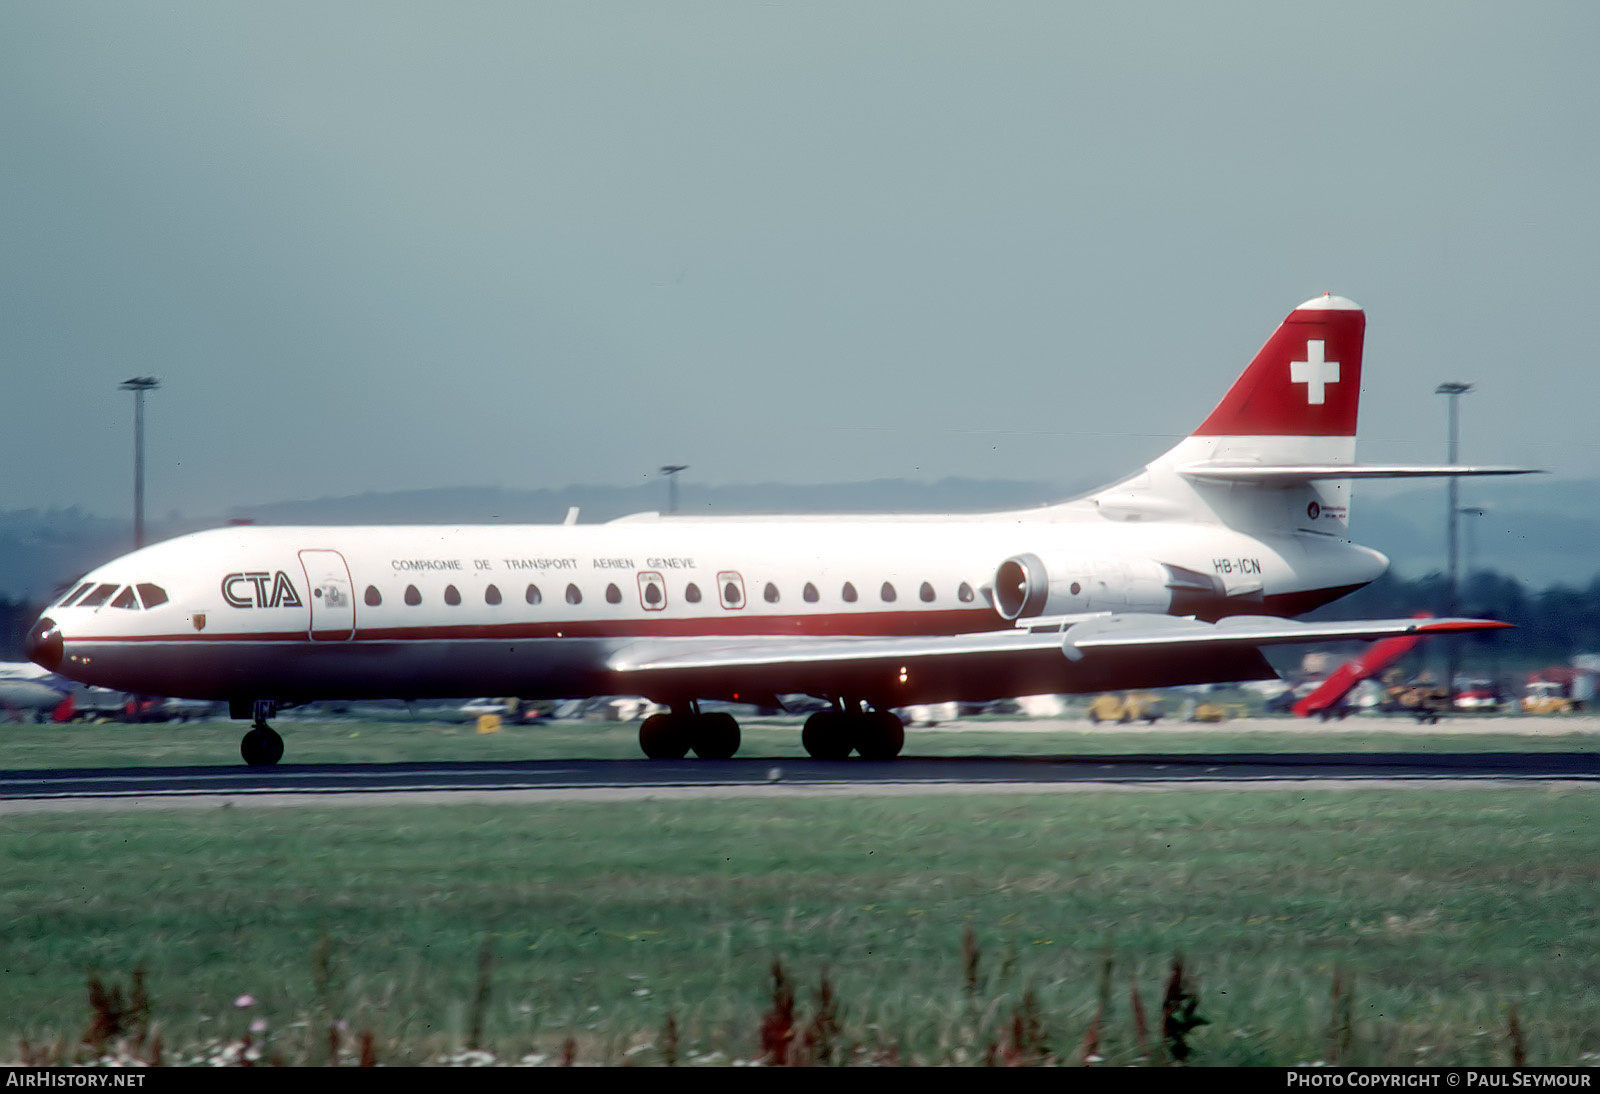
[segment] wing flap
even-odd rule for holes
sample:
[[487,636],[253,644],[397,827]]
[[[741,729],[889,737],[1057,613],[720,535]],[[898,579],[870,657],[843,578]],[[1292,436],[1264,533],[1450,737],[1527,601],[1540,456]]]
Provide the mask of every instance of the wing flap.
[[1146,615],[1117,615],[1078,624],[1065,633],[1063,641],[1067,657],[1077,659],[1093,651],[1190,647],[1258,647],[1266,645],[1352,640],[1371,640],[1394,637],[1471,632],[1508,628],[1512,625],[1497,621],[1465,618],[1421,619],[1415,618],[1304,622],[1266,616],[1232,616],[1210,624],[1187,618]]

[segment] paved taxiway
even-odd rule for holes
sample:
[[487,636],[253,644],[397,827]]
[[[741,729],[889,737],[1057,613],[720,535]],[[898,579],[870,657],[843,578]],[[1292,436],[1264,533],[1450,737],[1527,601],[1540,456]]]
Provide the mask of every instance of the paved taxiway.
[[[573,759],[537,761],[362,764],[33,770],[0,772],[0,812],[86,807],[168,807],[236,802],[262,805],[357,804],[425,797],[429,800],[609,799],[655,797],[1068,791],[1102,788],[1147,789],[1181,786],[1259,788],[1298,785],[1326,788],[1540,783],[1600,789],[1600,751],[1418,752],[1203,752],[1208,732],[1283,734],[1287,726],[1299,725],[1323,738],[1380,733],[1418,739],[1443,734],[1528,737],[1600,735],[1600,717],[1455,719],[1435,726],[1357,718],[1331,723],[1286,723],[1280,719],[1243,719],[1215,728],[1166,723],[1152,728],[1121,726],[1095,733],[1193,732],[1195,748],[1170,754],[1072,755],[1072,738],[1085,732],[1087,724],[1073,720],[1037,720],[912,729],[907,741],[909,755],[888,763],[751,757],[719,762]],[[1061,754],[1041,757],[932,757],[915,755],[917,736],[944,730],[1060,733]]]
[[969,791],[1048,791],[1102,786],[1147,787],[1203,784],[1232,787],[1297,784],[1326,786],[1472,784],[1537,781],[1600,787],[1600,754],[1579,752],[1488,753],[1377,753],[1189,754],[1017,759],[908,757],[889,763],[753,759],[715,762],[607,760],[314,766],[286,765],[275,768],[153,768],[9,772],[0,774],[0,808],[47,802],[124,801],[177,804],[189,799],[321,800],[419,794],[483,798],[513,792],[550,797],[642,797],[713,793],[721,796],[769,793],[857,793]]

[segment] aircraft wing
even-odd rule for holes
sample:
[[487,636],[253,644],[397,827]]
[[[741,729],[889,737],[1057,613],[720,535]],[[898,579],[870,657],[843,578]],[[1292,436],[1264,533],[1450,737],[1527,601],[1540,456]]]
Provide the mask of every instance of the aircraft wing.
[[607,664],[641,694],[665,694],[678,685],[707,694],[729,694],[738,686],[749,694],[810,693],[905,694],[907,703],[947,692],[969,695],[991,689],[994,697],[1050,691],[1085,691],[1276,678],[1259,649],[1266,645],[1489,630],[1509,626],[1496,621],[1469,619],[1391,619],[1303,623],[1274,617],[1238,616],[1210,624],[1189,618],[1133,613],[1095,617],[1057,629],[991,631],[942,636],[746,637],[699,640],[644,639],[614,650]]
[[1469,632],[1511,627],[1500,621],[1461,618],[1427,619],[1411,618],[1324,622],[1304,622],[1264,616],[1234,616],[1212,624],[1184,617],[1131,613],[1097,617],[1052,631],[989,631],[943,636],[866,636],[811,638],[751,636],[691,644],[654,639],[630,644],[613,653],[608,667],[619,672],[647,672],[651,670],[753,667],[793,664],[849,663],[862,660],[939,658],[1061,651],[1074,660],[1073,651],[1156,649],[1172,651],[1185,647],[1251,646],[1345,640],[1371,640],[1398,636]]

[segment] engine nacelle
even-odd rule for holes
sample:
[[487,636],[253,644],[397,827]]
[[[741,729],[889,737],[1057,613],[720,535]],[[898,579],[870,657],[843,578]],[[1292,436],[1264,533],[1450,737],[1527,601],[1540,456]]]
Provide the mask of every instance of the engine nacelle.
[[999,565],[994,580],[995,608],[1005,620],[1101,611],[1166,613],[1172,605],[1173,595],[1168,568],[1151,559],[1123,560],[1089,559],[1064,556],[1051,558],[1048,563],[1033,553],[1011,556]]

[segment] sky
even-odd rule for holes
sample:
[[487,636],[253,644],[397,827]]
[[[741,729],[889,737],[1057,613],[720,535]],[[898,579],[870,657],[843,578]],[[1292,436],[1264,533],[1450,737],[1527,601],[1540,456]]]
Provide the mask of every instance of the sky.
[[132,375],[160,378],[147,403],[147,513],[198,515],[274,501],[460,485],[634,484],[681,463],[687,483],[810,483],[955,476],[1091,484],[1137,468],[1196,425],[1286,313],[1325,290],[1356,299],[1369,313],[1360,453],[1367,460],[1439,462],[1445,449],[1444,379],[1477,384],[1461,403],[1462,459],[1536,466],[1570,478],[1600,474],[1593,314],[1600,259],[1600,6],[1592,3],[473,3],[4,2],[0,23],[0,509],[76,506],[109,516],[132,512]]

